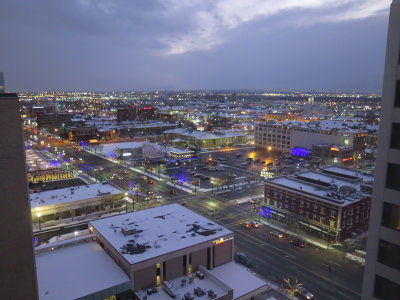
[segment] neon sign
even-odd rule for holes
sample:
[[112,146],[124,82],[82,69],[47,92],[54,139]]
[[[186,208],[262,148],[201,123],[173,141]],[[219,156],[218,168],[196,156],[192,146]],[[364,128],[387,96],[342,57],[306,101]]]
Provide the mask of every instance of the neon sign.
[[266,208],[262,209],[260,209],[260,212],[258,214],[268,219],[270,217],[271,213],[275,212],[276,211],[272,210],[271,209],[268,205]]

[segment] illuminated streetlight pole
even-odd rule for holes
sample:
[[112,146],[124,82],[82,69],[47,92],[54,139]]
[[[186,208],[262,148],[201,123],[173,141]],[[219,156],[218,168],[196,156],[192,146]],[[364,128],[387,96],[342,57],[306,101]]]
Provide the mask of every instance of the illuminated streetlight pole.
[[38,218],[39,231],[40,229],[41,231],[41,225],[40,220],[41,214],[42,213],[38,212],[36,214]]

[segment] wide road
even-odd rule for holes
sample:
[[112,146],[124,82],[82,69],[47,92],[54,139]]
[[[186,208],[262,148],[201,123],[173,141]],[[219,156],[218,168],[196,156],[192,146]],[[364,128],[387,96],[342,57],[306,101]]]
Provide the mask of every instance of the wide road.
[[[254,220],[259,217],[253,211],[252,206],[248,203],[238,204],[225,198],[206,193],[189,194],[176,188],[177,194],[172,196],[169,192],[173,188],[164,181],[154,180],[154,184],[149,184],[147,180],[143,179],[143,175],[87,152],[72,148],[72,144],[58,142],[57,147],[65,152],[65,157],[72,157],[79,163],[94,165],[91,174],[98,177],[106,177],[116,173],[118,177],[110,181],[127,191],[130,182],[134,182],[140,185],[140,191],[148,191],[152,190],[161,195],[163,199],[137,203],[135,209],[140,209],[175,202],[185,202],[187,207],[217,222],[233,231],[235,235],[235,252],[245,252],[253,261],[253,270],[267,279],[279,282],[285,278],[289,278],[294,283],[296,279],[315,295],[315,299],[360,299],[363,269],[359,265],[345,258],[344,253],[337,250],[323,250],[310,245],[304,248],[299,248],[290,244],[290,236],[279,239],[269,235],[271,229],[264,225],[259,228],[252,228],[248,229],[240,226],[240,222]],[[105,169],[101,171],[93,171],[101,167]],[[328,268],[330,264],[332,268],[330,273]],[[46,138],[46,143],[51,141]]]

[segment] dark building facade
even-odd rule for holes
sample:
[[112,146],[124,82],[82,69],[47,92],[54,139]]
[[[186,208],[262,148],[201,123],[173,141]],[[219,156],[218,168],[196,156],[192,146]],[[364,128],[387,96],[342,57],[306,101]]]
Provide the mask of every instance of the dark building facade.
[[10,94],[0,93],[0,118],[1,122],[0,131],[2,138],[0,141],[1,157],[0,182],[0,217],[2,226],[0,228],[1,243],[0,250],[0,278],[1,294],[4,299],[38,299],[36,276],[36,271],[33,248],[33,242],[30,209],[30,202],[28,196],[27,175],[22,128],[20,117],[20,109],[17,94]]
[[48,113],[41,112],[37,113],[37,128],[40,129],[44,129],[52,133],[61,134],[67,134],[67,127],[71,126],[73,124],[71,120],[72,116],[72,115],[65,113]]

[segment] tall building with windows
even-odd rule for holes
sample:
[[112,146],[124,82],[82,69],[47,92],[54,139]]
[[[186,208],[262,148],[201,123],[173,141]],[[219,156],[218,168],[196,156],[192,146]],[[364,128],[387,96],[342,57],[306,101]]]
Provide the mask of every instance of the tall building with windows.
[[4,77],[3,72],[0,72],[0,93],[5,93],[5,88]]
[[400,44],[400,0],[393,0],[390,11],[386,56],[383,90],[383,107],[381,115],[378,153],[376,170],[367,249],[367,254],[362,295],[362,299],[400,299],[400,133]]
[[0,133],[1,137],[0,142],[0,218],[1,222],[0,231],[1,242],[0,247],[0,287],[2,299],[38,299],[35,264],[33,249],[32,228],[30,210],[30,202],[28,197],[27,174],[21,122],[20,117],[20,107],[17,94],[7,93],[0,93]]

